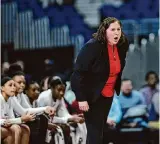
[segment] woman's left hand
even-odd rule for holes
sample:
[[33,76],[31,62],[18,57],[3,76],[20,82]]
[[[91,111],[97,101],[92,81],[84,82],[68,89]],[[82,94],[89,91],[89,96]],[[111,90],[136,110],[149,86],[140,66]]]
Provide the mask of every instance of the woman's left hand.
[[107,120],[107,124],[111,126],[115,127],[116,125],[115,121],[109,118]]

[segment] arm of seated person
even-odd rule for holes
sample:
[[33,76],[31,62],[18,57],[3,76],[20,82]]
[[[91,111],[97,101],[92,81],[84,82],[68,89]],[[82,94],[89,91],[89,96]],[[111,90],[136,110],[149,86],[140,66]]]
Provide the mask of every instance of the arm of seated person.
[[68,122],[82,123],[84,123],[84,121],[85,121],[83,117],[78,115],[74,115],[70,118],[68,118]]
[[57,125],[52,123],[48,123],[48,129],[55,132],[57,131],[56,128],[57,130]]

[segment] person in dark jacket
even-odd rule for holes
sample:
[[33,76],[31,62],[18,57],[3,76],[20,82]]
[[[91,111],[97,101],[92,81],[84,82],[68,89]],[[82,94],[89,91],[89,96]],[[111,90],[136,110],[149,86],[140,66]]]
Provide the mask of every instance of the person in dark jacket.
[[122,30],[122,26],[121,22],[117,19],[113,17],[109,17],[104,19],[98,29],[96,33],[93,34],[93,38],[88,41],[81,50],[76,60],[76,61],[73,73],[71,77],[71,87],[76,96],[77,102],[78,100],[80,110],[84,112],[87,128],[87,144],[102,144],[103,140],[104,130],[103,132],[104,125],[106,121],[106,114],[108,115],[112,102],[114,93],[114,89],[118,96],[120,92],[121,78],[122,72],[125,65],[125,60],[127,51],[129,46],[128,41]]

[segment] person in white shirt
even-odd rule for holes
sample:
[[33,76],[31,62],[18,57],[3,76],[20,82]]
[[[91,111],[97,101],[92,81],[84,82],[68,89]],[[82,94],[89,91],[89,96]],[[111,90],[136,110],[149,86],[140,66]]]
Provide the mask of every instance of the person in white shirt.
[[[35,116],[36,115],[40,115],[38,114],[46,113],[50,115],[50,116],[54,116],[54,112],[55,112],[54,108],[53,108],[49,106],[38,108],[23,108],[21,101],[22,101],[21,97],[18,95],[21,94],[23,91],[25,86],[24,83],[24,73],[21,71],[17,71],[17,68],[16,70],[9,68],[9,70],[8,74],[12,79],[13,81],[14,79],[16,89],[15,92],[15,96],[10,97],[9,100],[10,103],[12,107],[14,112],[16,115],[16,117],[20,117],[27,114],[30,115],[30,114],[34,114],[34,118]],[[30,130],[29,127],[28,129]]]
[[[26,84],[27,86],[26,81],[24,76],[21,77],[22,83],[21,84],[23,91],[24,92],[18,93],[17,97],[16,95],[18,101],[23,108],[35,108],[38,106],[35,107],[31,106],[30,101],[29,103],[28,98],[26,94],[24,94],[25,88],[26,90]],[[36,100],[38,98],[37,96]]]
[[35,81],[30,81],[32,82],[28,82],[25,89],[25,93],[24,97],[28,103],[30,107],[31,109],[31,107],[34,108],[38,107],[37,99],[38,99],[40,92],[40,88],[39,84]]
[[[39,84],[35,81],[29,80],[31,81],[27,81],[25,88],[25,94],[23,94],[24,99],[25,99],[29,106],[28,108],[36,108],[38,107],[37,100],[40,93],[40,88]],[[37,135],[32,138],[32,132],[31,135],[31,139],[34,139],[34,142],[32,143],[37,143],[41,142],[44,143],[46,136],[46,134],[48,126],[48,119],[42,114],[41,113],[38,117],[38,121],[39,125],[35,124],[35,125],[37,128],[35,128],[32,123],[31,127],[33,134],[35,129],[36,132],[37,130],[36,130],[38,127],[39,131],[37,133]],[[34,129],[32,128],[34,127]],[[39,137],[40,135],[40,139]]]
[[160,111],[159,105],[160,106],[159,104],[160,100],[159,102],[160,88],[160,84],[158,83],[156,87],[157,88],[157,92],[153,95],[152,102],[155,112],[159,117]]
[[[78,128],[76,129],[76,133],[78,136],[77,132],[80,132],[81,130],[81,129],[85,128],[84,123],[84,118],[79,115],[70,115],[67,110],[65,104],[64,99],[63,99],[65,91],[65,87],[63,83],[59,77],[55,76],[55,78],[54,76],[50,82],[50,89],[41,93],[37,101],[39,106],[44,106],[48,105],[54,107],[56,111],[56,113],[54,117],[50,119],[51,124],[52,123],[69,124],[71,122],[77,123],[78,124]],[[74,138],[77,140],[75,140],[76,142],[74,143],[78,143],[78,138]],[[83,140],[85,144],[85,137],[84,137]],[[84,126],[79,126],[82,124]],[[86,132],[85,130],[84,134]]]
[[34,115],[30,114],[29,113],[18,118],[15,118],[13,111],[13,109],[9,100],[8,101],[9,97],[14,96],[16,90],[15,86],[15,82],[9,77],[3,77],[1,80],[1,91],[0,95],[1,109],[0,118],[1,132],[1,139],[2,139],[8,144],[14,144],[12,143],[19,144],[27,144],[29,143],[29,139],[30,131],[28,126],[24,124],[21,124],[25,122],[34,120]]
[[21,97],[23,91],[25,87],[24,80],[25,82],[24,73],[21,71],[16,71],[22,68],[18,68],[20,66],[18,65],[14,66],[17,68],[12,69],[13,68],[12,65],[9,67],[9,70],[8,75],[14,80],[16,88],[15,96],[10,98],[9,100],[11,101],[11,106],[12,104],[13,109],[17,116],[20,116],[27,113],[28,112],[36,114],[45,112],[46,113],[52,116],[54,115],[54,108],[53,108],[49,106],[38,108],[26,108],[24,107],[29,107],[29,104],[25,104],[27,103],[25,98]]
[[[31,82],[27,82],[25,89],[25,98],[30,106],[31,107],[35,108],[38,107],[37,99],[38,99],[40,92],[40,88],[39,84],[35,81],[29,81]],[[49,123],[48,126],[47,134],[45,135],[47,135],[46,138],[46,142],[49,142],[51,139],[52,138],[50,134],[52,133],[50,132],[54,133],[54,139],[53,139],[55,144],[63,144],[65,143],[64,138],[63,131],[60,126],[56,125],[58,124],[53,124]]]

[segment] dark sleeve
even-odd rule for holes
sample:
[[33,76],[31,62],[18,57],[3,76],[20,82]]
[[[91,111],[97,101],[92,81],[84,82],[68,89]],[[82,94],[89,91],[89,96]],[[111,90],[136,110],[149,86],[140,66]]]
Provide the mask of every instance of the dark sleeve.
[[122,71],[118,76],[118,77],[116,81],[115,88],[117,95],[118,97],[120,93],[121,81]]
[[97,52],[96,51],[97,47],[92,43],[88,43],[82,48],[78,56],[75,64],[74,71],[71,77],[71,87],[74,92],[76,96],[77,101],[87,101],[87,93],[88,81],[87,77],[89,76],[91,69],[92,64],[94,61],[96,57]]

